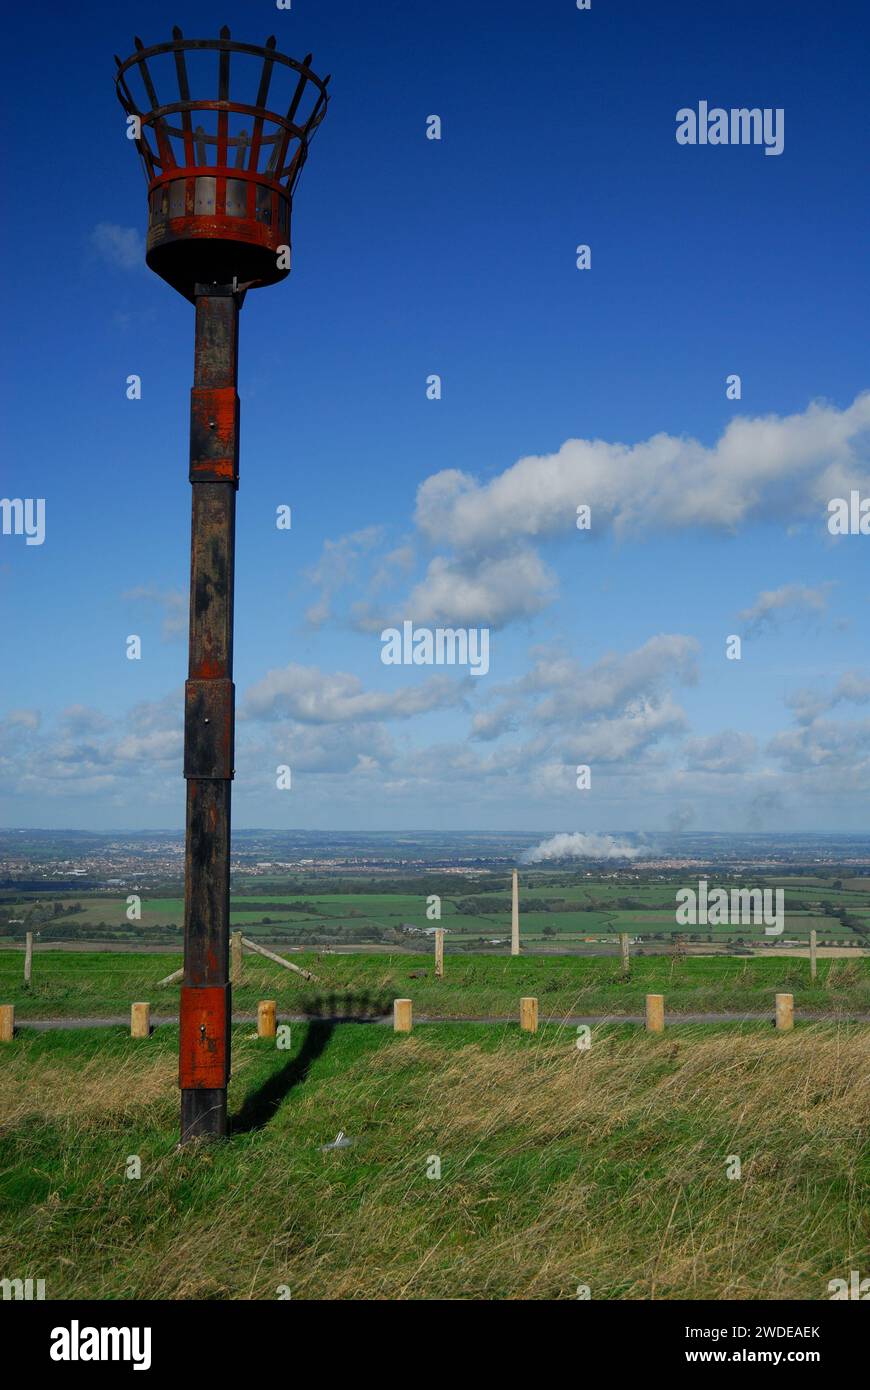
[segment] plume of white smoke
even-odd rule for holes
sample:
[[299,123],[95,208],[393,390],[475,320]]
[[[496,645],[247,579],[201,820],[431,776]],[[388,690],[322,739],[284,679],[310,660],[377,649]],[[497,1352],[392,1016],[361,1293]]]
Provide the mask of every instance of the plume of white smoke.
[[522,857],[524,863],[538,863],[550,860],[577,859],[599,860],[634,859],[652,853],[648,848],[634,846],[625,841],[621,841],[608,834],[574,832],[557,834],[525,852]]

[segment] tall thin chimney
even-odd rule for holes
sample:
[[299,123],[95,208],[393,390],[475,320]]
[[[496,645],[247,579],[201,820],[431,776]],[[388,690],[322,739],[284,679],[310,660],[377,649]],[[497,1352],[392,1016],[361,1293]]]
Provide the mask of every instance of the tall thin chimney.
[[519,895],[518,872],[515,868],[512,873],[512,921],[511,944],[511,955],[516,956],[520,955],[519,913]]

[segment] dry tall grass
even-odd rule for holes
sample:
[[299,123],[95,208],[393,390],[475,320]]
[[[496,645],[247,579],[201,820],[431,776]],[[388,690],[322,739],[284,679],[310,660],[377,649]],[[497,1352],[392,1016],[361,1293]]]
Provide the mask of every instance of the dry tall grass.
[[[209,1153],[173,1151],[175,1058],[144,1044],[109,1074],[94,1057],[77,1067],[60,1061],[21,1090],[27,1062],[13,1057],[0,1069],[0,1110],[7,1142],[21,1126],[38,1149],[42,1130],[51,1131],[58,1162],[78,1166],[74,1221],[56,1193],[25,1211],[1,1258],[4,1272],[15,1272],[35,1243],[69,1261],[55,1277],[65,1296],[161,1298],[272,1297],[285,1284],[295,1299],[530,1299],[575,1297],[578,1283],[590,1285],[592,1298],[827,1298],[827,1280],[853,1268],[870,1272],[867,1129],[870,1112],[870,1032],[815,1024],[781,1036],[770,1031],[686,1029],[657,1039],[639,1032],[596,1032],[590,1052],[577,1051],[573,1031],[548,1029],[535,1038],[448,1042],[441,1028],[398,1039],[383,1033],[290,1093],[267,1125]],[[145,1159],[141,1184],[126,1183],[119,1174],[131,1125],[141,1131]],[[246,1037],[237,1047],[237,1102],[263,1049]],[[342,1128],[354,1137],[353,1147],[322,1155],[316,1147]],[[729,1181],[725,1165],[732,1154],[740,1157],[743,1177]],[[425,1176],[430,1155],[441,1158],[441,1179]]]

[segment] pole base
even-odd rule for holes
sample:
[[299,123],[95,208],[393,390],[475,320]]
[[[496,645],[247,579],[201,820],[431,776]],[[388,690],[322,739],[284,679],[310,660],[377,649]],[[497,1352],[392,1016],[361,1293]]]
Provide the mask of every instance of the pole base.
[[185,1144],[193,1140],[202,1138],[213,1139],[226,1138],[228,1131],[227,1108],[227,1089],[184,1089],[181,1093],[181,1144]]

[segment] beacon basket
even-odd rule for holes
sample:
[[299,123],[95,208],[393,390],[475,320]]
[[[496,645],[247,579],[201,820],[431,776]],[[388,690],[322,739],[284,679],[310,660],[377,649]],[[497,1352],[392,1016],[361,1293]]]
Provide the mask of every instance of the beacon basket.
[[[299,62],[276,51],[274,36],[262,47],[233,41],[225,26],[217,39],[185,39],[177,26],[172,41],[146,48],[138,37],[134,40],[136,52],[123,63],[117,56],[116,92],[128,116],[128,132],[138,147],[148,182],[149,213],[146,258],[149,267],[192,302],[195,283],[235,284],[240,290],[279,282],[288,275],[292,200],[312,136],[327,111],[329,76],[322,80],[310,69],[311,54]],[[171,99],[161,103],[157,87]],[[216,98],[191,93],[216,92]]]

